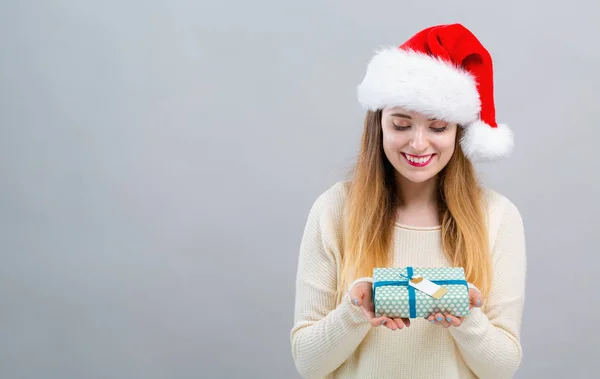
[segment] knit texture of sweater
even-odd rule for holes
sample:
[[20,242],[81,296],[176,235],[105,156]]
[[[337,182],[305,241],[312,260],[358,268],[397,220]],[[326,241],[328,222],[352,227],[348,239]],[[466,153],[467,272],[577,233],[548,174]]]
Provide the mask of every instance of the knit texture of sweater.
[[[296,284],[294,323],[291,332],[292,354],[298,371],[304,378],[342,378],[379,379],[406,378],[423,379],[484,378],[512,378],[521,361],[520,329],[524,302],[526,266],[525,241],[522,218],[516,206],[506,197],[489,189],[484,190],[493,270],[493,280],[490,292],[480,308],[473,308],[459,327],[445,328],[421,318],[411,319],[411,327],[393,331],[383,326],[372,326],[358,307],[352,304],[347,292],[340,303],[336,304],[336,290],[343,246],[343,209],[347,192],[347,182],[337,182],[316,199],[309,213],[300,246]],[[393,245],[394,267],[451,267],[442,249],[441,227],[413,227],[395,223]]]

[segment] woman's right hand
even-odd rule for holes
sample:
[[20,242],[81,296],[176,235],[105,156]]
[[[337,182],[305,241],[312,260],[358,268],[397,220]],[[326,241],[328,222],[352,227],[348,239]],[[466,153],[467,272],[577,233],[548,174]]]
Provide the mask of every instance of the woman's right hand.
[[359,282],[354,285],[350,291],[350,297],[353,305],[360,307],[367,320],[374,326],[378,326],[383,325],[392,330],[402,329],[410,326],[410,318],[396,318],[392,319],[384,316],[379,317],[375,317],[374,308],[374,304],[372,298],[372,284],[368,282]]

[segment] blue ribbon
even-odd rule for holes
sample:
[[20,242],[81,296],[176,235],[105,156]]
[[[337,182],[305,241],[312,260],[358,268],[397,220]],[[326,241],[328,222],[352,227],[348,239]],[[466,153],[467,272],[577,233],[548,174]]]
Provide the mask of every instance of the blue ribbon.
[[[416,296],[414,287],[408,285],[409,302],[410,318],[415,318],[416,316]],[[407,266],[407,274],[409,278],[413,278],[413,268],[409,266],[408,268]]]
[[[410,318],[416,318],[416,297],[415,288],[409,285],[409,281],[413,276],[413,267],[409,266],[407,268],[407,277],[404,277],[409,280],[400,281],[379,281],[374,283],[373,288],[373,302],[375,299],[375,291],[377,287],[386,286],[408,286],[409,310]],[[432,280],[430,281],[438,285],[464,285],[468,288],[467,280]]]

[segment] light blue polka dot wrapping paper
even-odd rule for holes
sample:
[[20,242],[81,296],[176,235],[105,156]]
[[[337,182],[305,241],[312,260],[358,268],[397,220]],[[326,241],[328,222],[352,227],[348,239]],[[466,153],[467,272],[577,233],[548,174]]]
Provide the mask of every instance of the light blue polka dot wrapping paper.
[[[434,268],[403,267],[395,268],[375,268],[373,272],[374,287],[373,296],[376,317],[385,316],[392,318],[410,318],[427,317],[434,313],[449,313],[457,317],[466,316],[469,312],[469,296],[465,278],[464,269],[460,267]],[[413,275],[418,275],[433,282],[440,281],[438,284],[449,291],[438,300],[421,291],[408,286],[408,279]]]

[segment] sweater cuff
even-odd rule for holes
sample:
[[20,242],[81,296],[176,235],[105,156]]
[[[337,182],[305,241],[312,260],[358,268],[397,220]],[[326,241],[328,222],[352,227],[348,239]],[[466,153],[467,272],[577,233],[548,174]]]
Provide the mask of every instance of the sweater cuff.
[[367,319],[363,313],[361,307],[352,304],[352,300],[349,292],[347,292],[342,299],[340,306],[340,313],[343,320],[344,321],[357,326],[362,324],[366,325],[371,326],[370,322]]
[[480,293],[482,292],[473,284],[469,282],[466,284],[468,284],[468,288],[471,289],[471,288],[476,290]]
[[481,309],[482,308],[475,307],[470,310],[468,315],[464,317],[463,321],[460,326],[456,327],[450,327],[449,332],[456,338],[469,338],[483,336],[486,332],[490,321]]
[[370,277],[363,277],[355,280],[349,285],[348,292],[351,292],[355,284],[362,282],[367,282],[373,284],[374,282],[372,278]]

